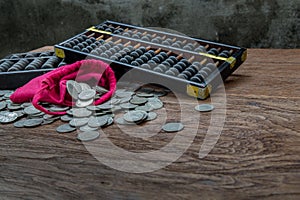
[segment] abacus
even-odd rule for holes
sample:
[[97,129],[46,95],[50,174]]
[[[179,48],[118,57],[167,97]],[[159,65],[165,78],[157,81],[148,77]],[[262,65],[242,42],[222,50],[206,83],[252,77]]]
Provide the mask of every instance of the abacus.
[[130,69],[135,69],[147,76],[140,76],[150,80],[154,78],[179,83],[179,90],[188,92],[186,93],[200,99],[204,99],[208,97],[213,89],[215,89],[221,82],[216,78],[219,74],[224,80],[231,74],[246,60],[247,52],[245,48],[218,43],[189,37],[174,33],[154,29],[139,27],[127,24],[110,21],[106,21],[98,25],[88,28],[83,32],[59,44],[55,45],[55,52],[57,56],[66,60],[66,62],[72,62],[88,58],[100,59],[109,63],[119,78]]
[[0,89],[15,89],[22,86],[28,82],[32,79],[36,77],[66,64],[62,59],[57,57],[53,51],[47,51],[43,52],[33,52],[14,54],[7,56],[3,59],[0,60],[0,83],[1,81]]

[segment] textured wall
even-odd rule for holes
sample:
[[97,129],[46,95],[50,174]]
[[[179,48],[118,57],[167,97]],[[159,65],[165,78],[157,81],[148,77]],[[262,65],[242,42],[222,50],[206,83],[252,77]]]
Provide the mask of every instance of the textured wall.
[[107,19],[127,23],[149,27],[162,27],[176,30],[187,35],[234,45],[249,47],[280,48],[300,48],[300,0],[180,0],[69,0],[0,0],[0,7],[1,16],[0,21],[1,48],[0,53],[1,56],[14,52],[22,52],[45,45],[53,45],[81,32],[86,28],[102,22]]

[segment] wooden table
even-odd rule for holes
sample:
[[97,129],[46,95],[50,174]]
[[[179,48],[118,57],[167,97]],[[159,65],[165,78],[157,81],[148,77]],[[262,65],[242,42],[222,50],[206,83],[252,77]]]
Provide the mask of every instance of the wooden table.
[[[227,101],[226,120],[220,137],[211,152],[205,157],[200,159],[198,154],[208,128],[211,113],[201,114],[201,119],[196,136],[189,147],[180,158],[164,168],[149,173],[128,173],[117,170],[103,164],[90,153],[80,141],[76,140],[76,133],[64,134],[57,134],[54,128],[63,123],[57,120],[54,124],[32,129],[17,129],[10,125],[1,125],[0,134],[0,199],[154,199],[254,199],[258,198],[271,199],[300,199],[300,64],[300,49],[294,50],[248,49],[248,60],[225,82]],[[121,134],[117,124],[105,129],[105,132],[115,145],[127,150],[139,152],[155,151],[173,139],[176,133],[171,134],[160,132],[158,137],[149,140],[133,139],[125,134]],[[171,94],[162,98],[169,113],[168,120],[176,120],[179,113],[174,95]],[[188,123],[198,113],[191,109],[189,118],[185,118],[185,131],[191,128],[196,124]],[[190,99],[184,98],[184,106],[188,106]],[[120,166],[125,161],[120,160]]]

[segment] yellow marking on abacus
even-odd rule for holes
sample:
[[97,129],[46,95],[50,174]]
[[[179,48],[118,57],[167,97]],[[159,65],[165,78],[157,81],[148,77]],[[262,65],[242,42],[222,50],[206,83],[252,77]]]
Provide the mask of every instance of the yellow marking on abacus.
[[55,53],[57,57],[64,59],[65,58],[65,54],[63,49],[55,48]]
[[247,58],[247,50],[245,50],[242,55],[241,60],[244,62]]
[[205,53],[199,52],[200,55],[211,58],[225,61],[228,59],[226,58],[217,56]]
[[226,62],[228,62],[230,65],[231,70],[235,65],[236,63],[236,58],[232,57],[229,57]]
[[188,84],[187,87],[187,94],[190,96],[200,99],[206,99],[210,94],[212,90],[212,85],[208,84],[205,88],[199,88],[199,87]]
[[109,35],[113,33],[111,32],[109,32],[96,29],[93,25],[93,27],[91,27],[88,29],[86,30],[91,31],[92,31],[104,34],[108,34]]

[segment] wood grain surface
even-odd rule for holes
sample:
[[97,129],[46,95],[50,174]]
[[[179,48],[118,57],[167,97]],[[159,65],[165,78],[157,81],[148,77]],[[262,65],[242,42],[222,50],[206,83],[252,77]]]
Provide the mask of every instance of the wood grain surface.
[[[53,124],[33,129],[16,129],[10,124],[0,126],[0,199],[259,199],[300,199],[300,58],[300,50],[258,49],[248,49],[248,60],[231,76],[225,82],[227,100],[226,109],[226,120],[220,136],[212,151],[204,158],[199,159],[199,151],[209,127],[212,113],[200,114],[192,109],[196,101],[187,97],[181,97],[181,109],[188,113],[183,116],[185,128],[183,133],[188,136],[196,129],[196,136],[181,157],[169,165],[153,172],[143,173],[127,173],[112,168],[102,163],[88,151],[85,145],[76,139],[76,132],[67,134],[58,134],[54,128],[63,123],[58,121]],[[175,138],[176,133],[168,133],[160,132],[156,135],[147,139],[139,139],[123,133],[143,133],[144,129],[140,127],[136,128],[120,127],[115,124],[104,129],[105,134],[115,145],[128,151],[139,153],[159,150]],[[176,121],[182,119],[177,100],[173,93],[161,99],[165,102],[165,108],[160,112],[161,120]],[[143,126],[149,130],[159,130],[160,124],[155,121]],[[120,158],[120,165],[132,162],[131,158]],[[107,150],[106,155],[115,157],[114,153]],[[161,158],[156,158],[153,162],[162,162]],[[185,142],[177,144],[179,149]],[[209,99],[198,103],[210,102]]]

